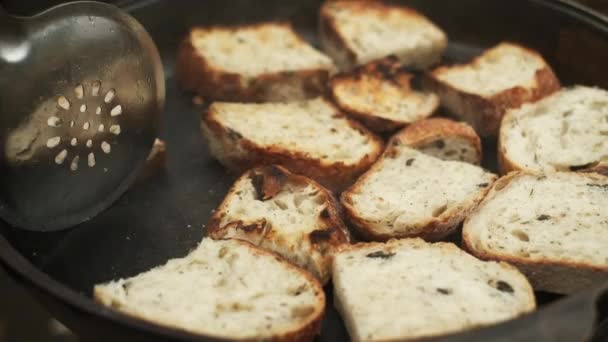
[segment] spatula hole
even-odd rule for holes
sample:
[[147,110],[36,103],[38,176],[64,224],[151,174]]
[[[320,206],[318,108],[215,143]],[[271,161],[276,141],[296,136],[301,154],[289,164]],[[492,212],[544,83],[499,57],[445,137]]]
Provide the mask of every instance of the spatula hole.
[[60,96],[57,101],[58,105],[65,110],[69,110],[70,108],[70,103],[66,97],[64,96]]
[[105,128],[104,124],[100,124],[98,127],[98,131],[100,132],[104,132]]
[[70,142],[71,145],[73,146],[77,146],[78,142],[77,138],[72,138]]
[[101,148],[104,153],[109,154],[111,152],[111,148],[110,144],[109,144],[105,141],[104,140],[101,144]]
[[109,103],[113,100],[115,95],[115,91],[114,89],[110,89],[106,94],[104,100],[104,102]]
[[83,125],[83,129],[86,130],[88,130],[90,128],[90,124],[89,122],[85,122]]
[[97,107],[96,111],[94,112],[98,115],[102,114],[101,113],[101,107]]
[[70,170],[73,171],[77,171],[78,169],[79,160],[79,156],[78,155],[73,158],[71,163],[70,166]]
[[60,127],[62,123],[62,121],[60,118],[55,116],[51,116],[47,121],[47,125],[50,127]]
[[121,129],[120,125],[113,125],[109,127],[109,132],[115,135],[119,135],[121,133]]
[[46,146],[49,148],[53,148],[59,145],[60,141],[61,143],[61,138],[58,136],[50,138],[49,138],[46,143]]
[[96,163],[94,153],[92,153],[92,152],[88,154],[88,166],[92,168],[93,167],[94,167]]
[[90,139],[89,138],[86,142],[86,146],[89,148],[91,148],[93,144],[92,140]]
[[64,149],[56,155],[55,159],[55,163],[58,164],[62,164],[65,160],[67,156],[67,152],[68,153],[66,149]]
[[85,104],[82,104],[80,107],[80,112],[84,112],[83,113],[86,111],[87,107]]
[[122,114],[122,109],[121,105],[117,105],[111,110],[110,114],[112,117],[117,116]]
[[78,99],[82,99],[84,95],[84,89],[83,85],[80,84],[76,86],[74,90],[75,94]]
[[91,94],[93,96],[97,96],[99,95],[99,91],[101,86],[101,82],[99,81],[94,81],[92,85]]

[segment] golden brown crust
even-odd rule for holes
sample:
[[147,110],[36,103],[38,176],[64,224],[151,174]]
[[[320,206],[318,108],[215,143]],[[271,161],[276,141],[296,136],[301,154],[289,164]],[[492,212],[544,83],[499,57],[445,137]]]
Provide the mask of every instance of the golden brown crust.
[[[411,92],[411,87],[410,82],[413,77],[413,75],[406,71],[395,56],[389,56],[357,67],[349,72],[345,72],[335,75],[330,81],[328,90],[333,101],[340,108],[355,119],[361,122],[373,131],[378,133],[394,131],[405,126],[411,122],[378,117],[375,113],[363,110],[354,106],[347,100],[338,95],[337,89],[350,84],[351,86],[363,89],[368,88],[366,92],[379,94],[379,97],[382,92],[382,84],[390,82],[394,86],[398,88],[404,93]],[[438,106],[438,102],[434,109],[429,111],[425,116],[431,116]]]
[[[297,175],[278,165],[268,165],[270,166],[259,167],[248,171],[239,179],[250,178],[260,200],[266,200],[270,199],[280,192],[287,183],[311,185],[318,190],[326,206],[318,218],[320,228],[309,233],[307,237],[310,246],[322,256],[319,266],[324,271],[317,275],[323,284],[327,283],[330,279],[330,264],[333,257],[333,253],[343,245],[350,243],[350,233],[342,221],[340,207],[332,193],[316,182],[303,176]],[[247,239],[257,239],[275,242],[271,245],[278,245],[282,244],[281,237],[268,224],[265,219],[255,222],[245,222],[241,220],[229,222],[222,227],[221,223],[226,214],[230,198],[238,191],[238,182],[230,189],[223,202],[213,214],[207,226],[207,234],[214,239],[225,239],[230,229],[240,230]]]
[[302,152],[289,150],[280,146],[262,147],[225,127],[217,120],[212,106],[203,113],[201,127],[203,134],[207,141],[212,154],[224,165],[233,171],[240,172],[259,166],[276,164],[284,167],[294,173],[309,177],[335,192],[339,192],[354,182],[359,176],[372,165],[382,152],[383,144],[382,140],[357,122],[346,118],[350,126],[369,138],[370,142],[375,148],[371,155],[367,155],[357,163],[352,165],[347,165],[343,162],[327,163]]
[[[290,100],[300,100],[312,98],[324,93],[330,74],[330,70],[318,68],[314,69],[269,73],[252,78],[248,78],[242,75],[225,71],[215,68],[202,56],[196,51],[191,38],[194,31],[200,30],[211,31],[219,27],[196,27],[191,29],[187,36],[182,42],[178,51],[176,67],[176,77],[181,88],[185,91],[198,93],[205,101],[271,102]],[[240,28],[254,28],[261,25],[277,25],[291,27],[288,23],[281,22],[248,25],[229,27],[233,30]],[[298,36],[302,43],[306,44],[304,40]]]
[[[451,69],[458,68],[468,68],[470,64],[476,64],[484,55],[477,57],[469,64],[439,67],[426,76],[425,82],[428,87],[436,92],[440,97],[443,105],[453,113],[471,124],[480,136],[487,137],[497,135],[501,121],[508,109],[520,107],[524,103],[537,101],[559,90],[562,86],[550,66],[546,65],[543,69],[537,70],[535,77],[536,87],[528,88],[519,86],[505,90],[490,97],[486,97],[459,89],[440,79],[439,75]],[[517,45],[542,59],[537,52],[517,44],[510,44]]]
[[414,148],[428,144],[440,139],[457,137],[469,141],[476,151],[476,164],[480,164],[482,153],[482,147],[480,138],[472,127],[466,123],[462,122],[458,122],[444,118],[430,118],[413,123],[399,133],[399,138],[402,143]]
[[[506,262],[516,266],[529,279],[535,290],[540,291],[545,291],[562,294],[571,294],[603,281],[608,281],[608,265],[601,267],[578,262],[557,261],[542,259],[544,260],[531,260],[521,257],[499,253],[494,251],[490,252],[476,249],[474,245],[473,239],[466,228],[469,219],[467,218],[463,225],[462,239],[463,247],[472,254],[483,260],[492,260]],[[509,183],[518,177],[524,175],[533,175],[539,173],[517,171],[510,173],[496,181],[491,188],[489,193],[479,206],[481,206],[487,201],[491,199],[496,191],[500,191],[506,187]],[[603,180],[605,177],[598,174],[588,174],[590,178]]]
[[[317,301],[321,305],[315,305],[315,309],[309,317],[297,330],[285,332],[277,334],[267,341],[284,342],[290,342],[294,341],[303,342],[312,342],[315,336],[319,335],[321,331],[321,324],[324,318],[325,310],[326,297],[322,286],[316,278],[308,272],[300,268],[295,266],[277,254],[257,247],[247,241],[233,240],[238,244],[250,249],[253,254],[265,257],[272,257],[289,269],[303,276],[313,288]],[[160,320],[156,320],[151,318],[142,318],[136,313],[118,310],[120,313],[131,317],[179,331],[183,331],[187,333],[202,336],[213,337],[206,334],[189,331],[176,326],[166,324]],[[94,300],[101,304],[111,302],[111,300],[106,300],[103,292],[99,291],[96,286],[93,292],[93,296]],[[235,339],[235,341],[248,342],[260,341],[260,338],[246,338],[242,339]]]
[[345,215],[345,219],[357,236],[365,240],[383,242],[392,239],[410,238],[419,237],[428,241],[437,241],[442,239],[453,232],[459,225],[475,208],[479,202],[481,202],[490,189],[495,178],[485,186],[471,202],[451,208],[437,217],[430,218],[429,221],[422,226],[416,226],[417,233],[406,234],[402,233],[385,234],[376,232],[365,219],[361,218],[353,206],[353,202],[350,197],[352,193],[358,192],[368,178],[379,169],[383,158],[391,158],[394,149],[406,144],[401,139],[403,130],[393,136],[390,140],[385,151],[378,161],[350,187],[341,194],[341,202]]

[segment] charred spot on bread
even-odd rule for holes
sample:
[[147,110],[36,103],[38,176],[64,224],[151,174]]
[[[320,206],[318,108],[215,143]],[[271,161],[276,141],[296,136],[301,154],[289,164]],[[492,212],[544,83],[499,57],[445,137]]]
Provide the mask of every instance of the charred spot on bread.
[[263,168],[260,173],[256,172],[253,172],[251,179],[253,185],[256,192],[256,199],[262,201],[268,200],[276,196],[282,189],[287,179],[287,175],[276,166],[268,166]]
[[397,254],[393,252],[377,251],[375,252],[373,252],[366,255],[367,258],[388,259],[389,259],[395,256]]
[[587,163],[589,164],[579,165],[573,165],[569,167],[569,170],[574,172],[583,170],[588,169],[594,166],[597,163]]
[[444,295],[450,295],[452,294],[452,290],[448,288],[437,288],[436,291],[441,294]]
[[331,237],[333,229],[322,229],[320,230],[316,230],[310,233],[309,236],[310,240],[313,244],[315,243],[324,242],[331,239]]

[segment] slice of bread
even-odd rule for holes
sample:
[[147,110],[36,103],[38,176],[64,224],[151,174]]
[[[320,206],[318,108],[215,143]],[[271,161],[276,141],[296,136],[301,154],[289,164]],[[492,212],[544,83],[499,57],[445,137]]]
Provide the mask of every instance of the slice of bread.
[[315,97],[324,92],[328,78],[335,68],[331,59],[315,49],[299,36],[288,23],[275,22],[231,27],[200,27],[192,29],[182,43],[178,53],[176,72],[179,83],[184,90],[195,92],[208,101],[220,100],[225,101],[255,102],[297,100]]
[[578,86],[562,90],[536,103],[525,105],[518,109],[509,111],[504,118],[500,131],[499,142],[499,158],[502,174],[515,170],[542,171],[586,171],[602,173],[608,175],[608,90]]
[[273,254],[257,248],[246,242],[235,240],[216,241],[206,238],[186,257],[169,261],[164,265],[130,278],[94,286],[94,297],[100,303],[132,316],[164,326],[216,338],[224,338],[236,341],[270,340],[275,341],[312,341],[314,336],[319,333],[322,318],[324,313],[325,297],[322,287],[312,275],[294,266]]
[[464,162],[477,165],[481,164],[482,150],[482,145],[479,137],[471,126],[463,122],[457,122],[449,119],[441,118],[430,118],[413,123],[404,129],[400,134],[400,138],[403,144],[411,147],[431,156],[444,160],[450,161],[451,160]]
[[391,240],[387,243],[371,243],[354,245],[336,254],[332,266],[334,290],[334,302],[344,320],[353,342],[391,341],[407,341],[457,332],[493,324],[512,319],[535,309],[534,293],[528,281],[517,269],[505,263],[487,262],[481,261],[466,253],[450,243],[426,243],[419,239]]
[[413,76],[402,69],[396,57],[391,56],[386,58],[363,65],[350,72],[339,74],[332,78],[329,86],[331,95],[335,103],[343,110],[372,130],[379,132],[387,132],[392,131],[432,115],[439,105],[439,97],[432,93],[411,90],[410,81]]
[[597,174],[565,173],[538,174],[514,172],[498,180],[485,199],[465,222],[463,228],[463,241],[470,251],[481,258],[507,261],[519,267],[528,277],[536,290],[566,294],[572,293],[597,283],[608,281],[608,179]]
[[446,161],[424,154],[405,145],[399,132],[391,141],[382,158],[350,188],[342,194],[341,200],[348,220],[362,238],[383,241],[393,238],[421,237],[427,240],[437,240],[446,236],[456,228],[481,200],[497,177],[477,166],[457,161]]
[[338,66],[343,70],[394,54],[406,66],[417,69],[425,69],[439,63],[447,46],[447,38],[444,32],[423,15],[410,8],[378,2],[366,1],[340,1],[324,3],[320,11],[320,34],[321,44],[325,52],[332,57]]
[[203,114],[202,131],[213,156],[230,169],[242,172],[255,166],[277,164],[282,165],[294,173],[304,175],[315,180],[334,191],[339,191],[352,184],[361,173],[368,169],[382,152],[383,144],[381,140],[362,126],[347,118],[325,99],[317,99],[284,103],[247,104],[229,103],[215,103]]
[[458,118],[471,124],[480,136],[493,136],[497,135],[501,120],[506,111],[511,108],[518,108],[524,103],[536,101],[559,90],[560,83],[551,68],[538,52],[513,43],[502,43],[482,53],[469,64],[439,67],[432,72],[427,79],[429,88],[438,93],[441,99],[442,105]]
[[214,213],[207,227],[208,233],[212,238],[218,239],[234,238],[248,241],[262,248],[276,252],[295,264],[309,271],[324,284],[330,280],[330,262],[335,249],[349,242],[349,234],[340,216],[338,203],[330,192],[317,183],[305,177],[293,174],[281,167],[272,165],[248,171],[237,180],[220,206]]

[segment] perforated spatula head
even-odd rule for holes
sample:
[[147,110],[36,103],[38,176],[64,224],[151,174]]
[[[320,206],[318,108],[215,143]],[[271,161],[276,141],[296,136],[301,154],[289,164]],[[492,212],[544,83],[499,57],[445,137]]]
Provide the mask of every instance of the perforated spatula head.
[[71,227],[91,218],[112,204],[133,182],[157,135],[165,95],[163,70],[158,51],[148,34],[136,20],[111,5],[94,2],[77,2],[58,6],[31,18],[13,18],[0,10],[0,217],[12,225],[30,230],[49,231]]

